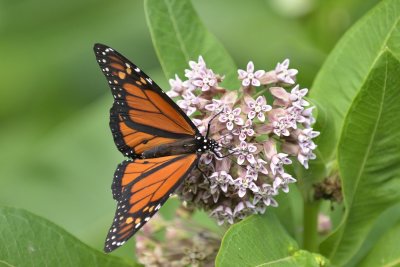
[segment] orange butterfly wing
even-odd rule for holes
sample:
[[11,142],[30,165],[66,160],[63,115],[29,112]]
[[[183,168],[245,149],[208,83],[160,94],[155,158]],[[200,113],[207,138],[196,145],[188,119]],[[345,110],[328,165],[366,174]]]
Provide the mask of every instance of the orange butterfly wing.
[[115,175],[113,190],[114,198],[118,200],[118,204],[113,223],[107,236],[104,251],[110,252],[122,245],[133,235],[155,214],[177,187],[180,183],[191,171],[196,166],[198,159],[197,154],[189,154],[185,155],[177,155],[157,158],[145,159],[135,159],[132,161],[125,161],[118,166]]
[[94,49],[97,60],[108,81],[114,97],[114,103],[110,113],[110,125],[114,140],[118,148],[125,156],[136,157],[144,151],[162,144],[172,143],[183,138],[192,137],[198,133],[198,129],[180,108],[162,91],[158,85],[154,82],[134,64],[117,52],[110,48],[100,44],[95,44]]

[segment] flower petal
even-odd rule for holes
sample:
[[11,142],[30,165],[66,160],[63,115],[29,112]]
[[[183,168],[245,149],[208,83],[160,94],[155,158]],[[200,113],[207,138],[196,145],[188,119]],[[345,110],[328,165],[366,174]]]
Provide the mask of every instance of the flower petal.
[[248,72],[253,73],[254,71],[254,65],[252,61],[249,61],[247,65],[247,72],[250,73]]
[[254,119],[254,118],[256,115],[257,114],[253,111],[250,111],[248,114],[248,118],[250,119]]
[[239,197],[242,198],[244,197],[246,193],[246,189],[242,188],[240,188],[238,194]]
[[257,116],[260,121],[263,122],[265,121],[265,115],[261,112],[259,112]]
[[247,77],[247,72],[241,69],[239,69],[238,72],[239,77],[238,78],[242,80],[243,79]]
[[250,79],[246,78],[244,80],[243,78],[242,85],[247,87],[248,86],[250,85]]
[[257,79],[261,78],[265,73],[265,71],[263,70],[259,70],[255,72],[254,75]]
[[254,86],[260,86],[261,84],[259,80],[254,78],[251,80],[251,84]]
[[231,121],[228,121],[226,124],[226,126],[228,130],[232,130],[234,125],[233,124]]

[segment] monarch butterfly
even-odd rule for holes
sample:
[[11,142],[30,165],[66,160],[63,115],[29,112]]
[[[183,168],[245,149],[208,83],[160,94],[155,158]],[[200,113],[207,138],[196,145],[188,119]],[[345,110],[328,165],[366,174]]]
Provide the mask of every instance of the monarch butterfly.
[[115,172],[112,188],[113,198],[118,202],[114,220],[107,236],[105,243],[104,252],[110,252],[122,245],[142,227],[160,208],[174,191],[197,165],[201,154],[209,150],[216,155],[220,148],[215,140],[208,138],[208,130],[206,136],[201,135],[197,128],[190,119],[145,73],[123,56],[111,48],[101,44],[94,44],[94,52],[101,69],[107,79],[115,101],[110,111],[110,126],[116,146],[124,155],[131,158],[120,163]]

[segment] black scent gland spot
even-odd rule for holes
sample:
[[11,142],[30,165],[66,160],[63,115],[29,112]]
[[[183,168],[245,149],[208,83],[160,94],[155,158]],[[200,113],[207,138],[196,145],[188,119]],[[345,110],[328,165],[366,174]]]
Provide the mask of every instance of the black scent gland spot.
[[143,164],[148,164],[150,162],[148,161],[144,161]]
[[142,141],[142,144],[147,144],[149,140],[147,139],[146,139]]

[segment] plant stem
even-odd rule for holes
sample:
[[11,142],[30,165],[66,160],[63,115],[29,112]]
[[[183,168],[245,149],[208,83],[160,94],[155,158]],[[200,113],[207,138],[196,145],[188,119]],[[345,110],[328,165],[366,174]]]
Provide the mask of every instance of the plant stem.
[[317,230],[318,224],[318,216],[320,201],[312,201],[305,199],[304,204],[303,223],[304,227],[303,244],[303,249],[313,252],[318,252],[318,234]]

